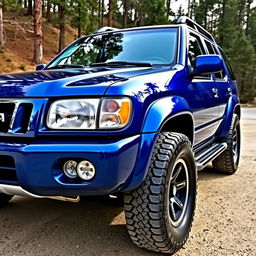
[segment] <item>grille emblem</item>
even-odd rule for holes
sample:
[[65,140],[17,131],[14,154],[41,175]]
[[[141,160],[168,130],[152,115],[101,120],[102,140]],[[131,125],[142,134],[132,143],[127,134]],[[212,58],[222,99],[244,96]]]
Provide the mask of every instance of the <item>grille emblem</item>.
[[4,113],[0,113],[0,122],[4,123],[5,121],[5,114]]

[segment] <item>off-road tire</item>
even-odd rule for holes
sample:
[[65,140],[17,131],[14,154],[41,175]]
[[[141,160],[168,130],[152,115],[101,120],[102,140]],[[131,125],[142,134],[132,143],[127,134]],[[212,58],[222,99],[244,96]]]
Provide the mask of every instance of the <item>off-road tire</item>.
[[13,197],[14,196],[10,195],[0,193],[0,207],[2,207],[6,205],[7,205],[7,204]]
[[[230,174],[234,174],[237,170],[239,162],[240,156],[240,143],[241,145],[240,138],[240,122],[239,118],[237,114],[234,114],[232,120],[231,126],[228,134],[225,140],[228,146],[226,150],[222,153],[214,160],[212,162],[213,168],[218,171],[223,173]],[[237,155],[235,160],[234,155],[233,149],[234,151],[233,145],[235,133],[237,136]]]
[[[173,254],[181,248],[187,240],[192,224],[195,210],[197,186],[197,174],[194,157],[191,148],[191,144],[189,140],[184,134],[165,132],[159,134],[157,138],[147,176],[142,184],[135,190],[125,193],[124,200],[124,207],[128,232],[133,242],[139,247],[158,252]],[[188,185],[189,189],[187,193],[187,205],[184,209],[184,215],[179,226],[174,226],[170,220],[169,207],[168,201],[170,198],[170,184],[174,177],[170,175],[174,172],[175,167],[180,159],[187,165],[187,169]]]

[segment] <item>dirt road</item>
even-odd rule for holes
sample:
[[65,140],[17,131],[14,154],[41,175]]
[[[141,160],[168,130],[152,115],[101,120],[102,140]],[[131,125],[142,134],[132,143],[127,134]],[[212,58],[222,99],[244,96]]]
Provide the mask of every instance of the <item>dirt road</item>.
[[[15,197],[8,207],[0,209],[0,255],[45,256],[53,256],[57,255],[66,256],[79,255],[83,256],[102,255],[127,255],[131,256],[142,255],[158,255],[140,249],[132,244],[126,231],[124,215],[122,208],[116,207],[112,202],[87,199],[77,204],[66,203],[44,199],[38,199]],[[196,217],[188,244],[175,256],[232,256],[256,256],[256,109],[243,109],[243,117],[242,121],[243,135],[242,158],[240,167],[236,174],[231,176],[220,175],[209,170],[204,171],[199,174],[199,193]]]

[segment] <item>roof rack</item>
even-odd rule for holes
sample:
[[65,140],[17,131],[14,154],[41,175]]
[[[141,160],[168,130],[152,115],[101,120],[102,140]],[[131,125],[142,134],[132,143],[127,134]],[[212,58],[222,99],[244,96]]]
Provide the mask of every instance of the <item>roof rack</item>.
[[95,31],[95,33],[100,33],[110,31],[116,31],[119,29],[112,27],[105,26],[101,28],[100,28]]
[[194,29],[213,41],[215,41],[211,34],[207,31],[201,26],[197,23],[188,17],[186,16],[182,16],[178,19],[177,23],[180,24],[185,24]]

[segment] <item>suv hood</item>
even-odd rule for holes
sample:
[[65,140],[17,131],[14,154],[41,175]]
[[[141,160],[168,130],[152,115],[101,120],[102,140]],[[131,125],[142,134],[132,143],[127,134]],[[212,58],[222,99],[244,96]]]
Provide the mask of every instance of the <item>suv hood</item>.
[[111,84],[122,81],[124,81],[132,77],[156,72],[164,68],[140,67],[120,67],[116,68],[98,67],[93,67],[95,68],[81,69],[48,70],[0,75],[0,97],[4,98],[23,97],[51,97],[66,96],[93,95],[103,95]]

